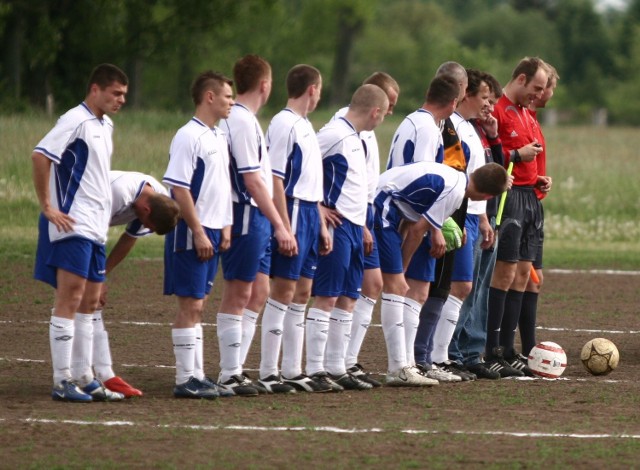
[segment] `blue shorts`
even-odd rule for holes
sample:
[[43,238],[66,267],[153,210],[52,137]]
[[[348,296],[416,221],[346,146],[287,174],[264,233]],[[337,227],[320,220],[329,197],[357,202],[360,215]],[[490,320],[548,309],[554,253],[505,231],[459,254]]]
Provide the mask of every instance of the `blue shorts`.
[[429,254],[431,247],[431,238],[430,233],[422,239],[423,240],[412,257],[406,272],[405,275],[406,278],[424,282],[434,282],[435,278],[435,273],[436,259]]
[[474,278],[473,271],[474,246],[479,236],[479,215],[467,214],[465,222],[466,236],[466,243],[460,248],[456,250],[451,280],[459,282],[472,282]]
[[313,279],[317,266],[320,223],[318,203],[287,198],[288,213],[292,226],[292,231],[296,238],[298,246],[298,255],[289,258],[277,252],[277,242],[274,237],[271,241],[271,275],[285,279],[298,280],[301,276]]
[[363,232],[363,227],[354,224],[344,218],[342,224],[333,229],[333,250],[329,255],[319,257],[318,266],[313,286],[313,295],[327,297],[335,297],[344,296],[357,299],[360,294],[364,270],[364,259],[362,238]]
[[164,275],[164,294],[201,299],[210,293],[218,269],[219,257],[218,251],[221,237],[221,229],[212,229],[204,227],[204,230],[214,249],[214,256],[205,262],[198,260],[195,248],[175,250],[175,230],[168,233],[165,238]]
[[368,204],[367,210],[367,214],[366,225],[370,232],[373,238],[373,249],[371,253],[365,256],[364,261],[364,269],[375,269],[380,268],[380,259],[379,255],[378,246],[374,229],[374,213],[372,204]]
[[34,278],[57,288],[57,270],[62,269],[77,275],[92,282],[104,282],[106,278],[106,253],[105,246],[81,237],[72,237],[51,243],[48,233],[48,221],[41,213],[39,223],[39,232],[34,273]]
[[269,275],[271,258],[270,248],[271,224],[258,208],[247,204],[233,203],[234,219],[230,249],[222,254],[222,267],[225,280],[239,280],[247,282],[254,282],[259,271]]

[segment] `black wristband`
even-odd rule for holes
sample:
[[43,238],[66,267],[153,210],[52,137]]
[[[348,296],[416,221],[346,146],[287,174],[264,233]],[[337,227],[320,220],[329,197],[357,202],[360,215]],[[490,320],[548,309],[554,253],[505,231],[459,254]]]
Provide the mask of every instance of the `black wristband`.
[[512,162],[516,163],[520,163],[522,160],[522,159],[517,149],[513,150],[513,155],[511,159]]

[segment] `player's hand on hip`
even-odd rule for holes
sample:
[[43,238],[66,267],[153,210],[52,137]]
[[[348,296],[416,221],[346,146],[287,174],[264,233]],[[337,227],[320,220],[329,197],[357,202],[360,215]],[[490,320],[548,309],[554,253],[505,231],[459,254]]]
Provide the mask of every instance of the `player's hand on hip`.
[[335,228],[336,227],[342,224],[342,217],[338,211],[334,209],[329,208],[321,204],[320,203],[320,208],[321,216],[325,220],[326,224],[331,226]]
[[63,232],[71,232],[75,223],[74,219],[68,215],[56,209],[52,208],[42,213],[49,221],[55,225],[58,231]]

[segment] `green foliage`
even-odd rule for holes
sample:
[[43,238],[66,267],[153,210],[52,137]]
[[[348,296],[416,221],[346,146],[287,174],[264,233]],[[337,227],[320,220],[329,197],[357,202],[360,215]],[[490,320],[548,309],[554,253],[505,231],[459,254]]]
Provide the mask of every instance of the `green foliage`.
[[635,107],[625,98],[636,90],[637,63],[637,26],[640,21],[640,1],[631,1],[627,11],[596,12],[593,0],[447,0],[396,0],[392,2],[365,0],[84,0],[57,2],[35,2],[27,0],[0,0],[0,36],[4,48],[0,60],[0,105],[5,112],[22,111],[29,106],[44,108],[48,98],[53,98],[57,109],[67,109],[82,98],[87,75],[95,64],[108,61],[121,65],[130,76],[129,105],[136,109],[166,109],[187,112],[192,108],[187,89],[196,73],[209,68],[230,75],[234,60],[247,53],[259,53],[272,63],[275,84],[268,111],[278,110],[287,99],[283,83],[287,71],[296,63],[311,63],[323,72],[325,91],[321,107],[333,106],[375,69],[388,71],[399,81],[403,91],[397,111],[408,112],[418,105],[437,66],[448,59],[489,71],[505,84],[516,61],[525,56],[539,56],[556,66],[562,79],[563,90],[554,101],[557,107],[572,110],[572,121],[590,121],[592,109],[609,106],[612,122],[637,122]]

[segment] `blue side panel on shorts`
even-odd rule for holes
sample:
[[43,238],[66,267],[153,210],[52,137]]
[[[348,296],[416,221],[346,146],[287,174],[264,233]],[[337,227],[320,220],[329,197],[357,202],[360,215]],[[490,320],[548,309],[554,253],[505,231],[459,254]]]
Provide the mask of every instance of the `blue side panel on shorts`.
[[87,144],[81,139],[76,139],[65,150],[61,158],[60,164],[55,167],[56,175],[56,189],[60,206],[59,209],[62,213],[68,214],[73,203],[87,164],[89,152]]

